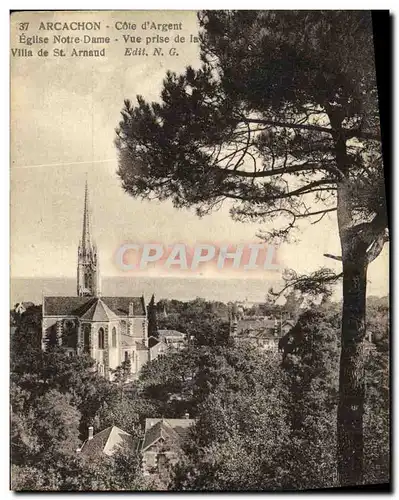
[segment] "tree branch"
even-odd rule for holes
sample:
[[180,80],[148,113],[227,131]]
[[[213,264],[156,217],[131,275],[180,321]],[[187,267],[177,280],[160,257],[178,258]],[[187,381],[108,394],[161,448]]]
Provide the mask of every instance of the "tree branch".
[[388,232],[386,229],[371,245],[367,251],[366,256],[368,264],[372,262],[378,257],[382,250],[386,242],[389,241],[389,237]]
[[[328,133],[332,135],[337,132],[333,128],[304,124],[298,124],[280,121],[269,120],[265,119],[256,119],[242,118],[240,121],[247,123],[253,123],[273,126],[276,127],[281,127],[294,129],[315,131],[319,132]],[[379,134],[375,134],[371,132],[363,131],[359,129],[340,129],[340,133],[344,135],[345,139],[348,139],[356,137],[362,139],[368,139],[380,141],[381,139]]]
[[294,165],[290,167],[285,167],[277,169],[264,171],[255,172],[234,170],[230,170],[214,165],[210,167],[220,171],[230,176],[244,177],[255,178],[264,178],[282,174],[288,174],[317,169],[322,168],[319,163],[315,163],[305,162],[300,165]]
[[327,295],[331,293],[330,286],[337,282],[343,276],[343,272],[338,274],[327,268],[322,268],[309,275],[298,275],[294,270],[287,270],[286,275],[282,277],[286,284],[279,292],[274,292],[272,288],[269,290],[269,294],[277,299],[279,297],[286,291],[290,289],[311,295],[318,295],[323,294]]
[[342,258],[341,256],[337,256],[330,254],[324,254],[322,255],[328,258],[342,262]]

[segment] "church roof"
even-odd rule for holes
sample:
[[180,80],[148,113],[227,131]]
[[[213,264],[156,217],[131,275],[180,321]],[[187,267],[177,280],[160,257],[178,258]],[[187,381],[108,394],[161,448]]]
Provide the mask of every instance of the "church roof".
[[108,306],[113,311],[119,316],[128,316],[129,312],[129,303],[133,303],[134,316],[146,316],[146,308],[143,295],[142,297],[102,297],[102,299]]
[[[81,297],[75,296],[71,297],[63,296],[47,296],[43,298],[43,312],[44,316],[76,316],[80,317],[86,313],[99,299],[94,297]],[[119,317],[129,316],[129,304],[133,302],[133,308],[134,316],[146,316],[144,297],[101,297],[101,301],[114,313]]]
[[93,321],[106,321],[117,320],[118,317],[99,297],[89,308],[85,313],[81,315],[81,319]]
[[94,455],[103,453],[109,456],[113,455],[119,449],[126,445],[133,446],[133,442],[134,440],[132,435],[115,426],[111,426],[93,436],[93,438],[85,441],[81,449],[81,453],[88,455]]

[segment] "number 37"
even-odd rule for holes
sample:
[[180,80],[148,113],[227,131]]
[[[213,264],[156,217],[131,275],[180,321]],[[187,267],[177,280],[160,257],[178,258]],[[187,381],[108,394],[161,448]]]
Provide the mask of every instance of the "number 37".
[[29,23],[27,22],[23,23],[19,23],[19,30],[22,31],[27,31],[29,26]]

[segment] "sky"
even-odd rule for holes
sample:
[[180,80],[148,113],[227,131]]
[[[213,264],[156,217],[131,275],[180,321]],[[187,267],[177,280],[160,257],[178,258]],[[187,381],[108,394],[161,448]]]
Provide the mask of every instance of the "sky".
[[[72,277],[76,275],[77,247],[81,236],[84,184],[87,176],[90,191],[93,234],[100,252],[101,271],[104,276],[126,275],[115,266],[114,257],[117,248],[125,242],[161,241],[165,243],[183,242],[191,245],[197,242],[224,241],[232,243],[253,242],[259,229],[266,229],[257,224],[233,222],[230,217],[227,203],[220,211],[200,219],[192,212],[173,208],[170,202],[140,201],[123,192],[117,174],[117,160],[114,139],[124,99],[129,97],[133,102],[137,93],[151,101],[158,100],[166,70],[180,72],[188,65],[199,66],[198,45],[188,42],[178,45],[178,56],[167,55],[168,50],[174,43],[165,46],[166,56],[124,56],[125,44],[121,35],[143,36],[183,36],[187,39],[198,32],[196,13],[192,11],[178,12],[109,12],[101,11],[82,14],[70,12],[20,13],[12,15],[11,34],[11,47],[25,47],[18,43],[18,22],[30,21],[29,35],[49,36],[51,42],[44,48],[66,48],[67,57],[13,57],[11,63],[11,274],[15,277]],[[340,254],[335,215],[327,215],[320,223],[313,225],[305,223],[301,228],[297,243],[285,244],[278,248],[278,258],[282,265],[303,272],[310,272],[324,265],[339,270],[339,263],[323,257],[323,253]],[[95,36],[111,36],[105,58],[79,58],[69,56],[72,45],[53,44],[53,34],[80,36],[86,33]],[[370,268],[368,294],[383,295],[388,292],[388,246]],[[38,29],[40,22],[70,21],[101,21],[101,32],[43,32]],[[182,23],[182,30],[173,32],[143,31],[140,26],[147,21],[158,23]],[[117,31],[115,23],[125,21],[137,25],[136,30]],[[224,279],[234,276],[227,271],[217,275]],[[36,51],[45,45],[24,46]],[[150,43],[146,49],[151,50],[159,44]],[[94,44],[83,48],[98,47]]]

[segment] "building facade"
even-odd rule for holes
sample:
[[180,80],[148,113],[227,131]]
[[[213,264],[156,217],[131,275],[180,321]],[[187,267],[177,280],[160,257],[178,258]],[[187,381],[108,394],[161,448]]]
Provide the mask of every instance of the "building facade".
[[179,458],[183,453],[182,447],[183,447],[190,434],[191,429],[195,424],[195,419],[190,419],[187,413],[184,419],[157,418],[147,418],[145,422],[144,436],[138,447],[142,456],[142,467],[144,475],[155,475],[161,477],[168,471],[169,467],[175,465]]
[[85,191],[82,238],[78,247],[77,278],[77,296],[44,296],[42,307],[42,349],[45,350],[49,344],[57,344],[64,347],[69,353],[87,353],[95,360],[99,374],[112,379],[112,371],[124,361],[130,359],[132,378],[136,377],[142,367],[150,358],[150,351],[148,345],[148,329],[147,310],[144,297],[109,297],[101,295],[101,283],[98,252],[91,235],[89,195],[86,181]]
[[231,310],[229,316],[229,321],[230,335],[238,345],[251,345],[263,351],[271,351],[277,353],[279,349],[279,340],[291,330],[295,323],[290,319],[283,319],[281,315],[269,317],[265,316],[246,316],[243,309],[235,305]]

